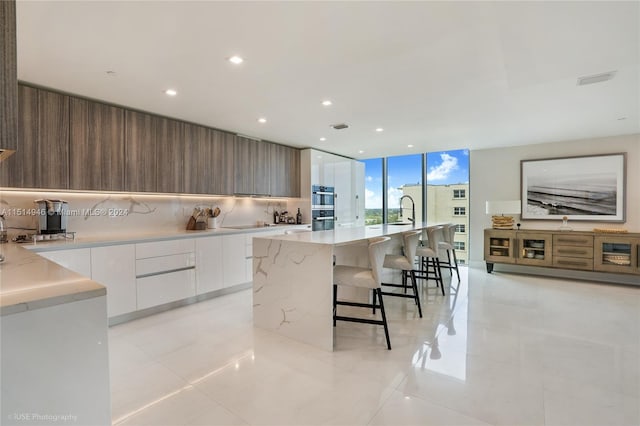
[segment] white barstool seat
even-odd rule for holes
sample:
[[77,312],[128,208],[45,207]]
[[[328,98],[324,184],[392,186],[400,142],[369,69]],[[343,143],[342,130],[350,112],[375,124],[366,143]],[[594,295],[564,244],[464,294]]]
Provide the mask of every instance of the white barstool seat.
[[[441,287],[442,295],[445,295],[443,282],[442,278],[438,253],[439,253],[439,243],[444,240],[444,227],[440,225],[438,226],[431,226],[427,228],[428,240],[428,246],[419,246],[416,251],[416,255],[421,258],[421,264],[424,276],[423,274],[418,277],[427,280],[431,279],[435,280],[437,285]],[[432,267],[432,271],[428,270]]]
[[440,261],[440,267],[449,269],[452,275],[452,269],[456,271],[458,282],[460,282],[460,278],[457,261],[457,257],[456,255],[454,241],[456,230],[457,225],[453,224],[444,225],[444,241],[439,242],[439,248],[445,251],[447,255],[447,262]]
[[[403,255],[395,255],[389,254],[385,256],[383,267],[402,271],[402,284],[386,283],[382,283],[383,286],[399,287],[404,289],[404,293],[386,292],[381,293],[384,295],[399,297],[412,298],[418,307],[419,315],[422,319],[422,314],[414,266],[416,251],[422,230],[417,230],[413,231],[407,231],[402,234],[403,242]],[[409,275],[411,278],[411,285],[406,284]],[[413,294],[406,294],[409,288],[413,289]]]
[[[335,327],[337,321],[344,321],[383,325],[388,349],[390,350],[391,347],[385,310],[380,286],[383,263],[390,239],[388,236],[369,239],[368,252],[371,268],[366,268],[342,265],[335,265],[333,275],[334,288],[333,295],[333,324]],[[372,289],[372,304],[347,301],[337,299],[337,292],[338,286],[345,286]],[[379,308],[381,313],[381,320],[368,319],[356,317],[349,317],[337,315],[337,305],[342,305],[358,307],[372,308],[374,313],[376,308]]]

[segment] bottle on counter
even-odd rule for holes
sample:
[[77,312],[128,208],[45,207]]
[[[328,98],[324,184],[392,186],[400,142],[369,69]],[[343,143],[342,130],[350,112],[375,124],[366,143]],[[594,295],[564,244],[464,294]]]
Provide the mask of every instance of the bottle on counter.
[[273,214],[274,218],[274,222],[272,223],[277,224],[278,224],[279,220],[279,216],[278,212],[274,210]]
[[301,208],[298,208],[296,216],[296,224],[302,224],[302,215],[300,209]]

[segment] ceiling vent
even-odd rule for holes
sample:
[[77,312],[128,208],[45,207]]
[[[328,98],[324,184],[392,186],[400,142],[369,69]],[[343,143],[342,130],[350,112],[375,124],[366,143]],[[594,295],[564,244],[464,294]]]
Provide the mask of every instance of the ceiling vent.
[[612,71],[604,73],[596,74],[587,76],[579,77],[577,81],[577,85],[579,86],[591,84],[598,83],[610,80],[616,75],[616,71]]
[[339,130],[345,129],[349,127],[348,125],[344,123],[339,123],[341,124],[335,124],[330,126],[334,129]]

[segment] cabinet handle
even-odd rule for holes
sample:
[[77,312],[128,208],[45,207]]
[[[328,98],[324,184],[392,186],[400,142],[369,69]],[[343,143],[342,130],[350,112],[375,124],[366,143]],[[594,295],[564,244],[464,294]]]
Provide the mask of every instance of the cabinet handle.
[[580,250],[574,249],[576,250],[568,249],[558,249],[558,253],[561,254],[579,254],[584,255],[588,253],[584,250]]
[[587,266],[587,263],[578,261],[571,261],[563,260],[559,260],[555,262],[560,265],[564,265],[581,266]]
[[570,243],[579,244],[586,244],[590,241],[586,239],[578,239],[562,238],[558,238],[557,242],[559,243],[572,244]]

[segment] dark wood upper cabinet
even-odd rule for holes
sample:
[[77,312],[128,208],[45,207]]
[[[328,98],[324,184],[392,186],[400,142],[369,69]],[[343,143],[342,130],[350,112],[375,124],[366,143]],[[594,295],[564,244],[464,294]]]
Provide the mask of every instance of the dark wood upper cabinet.
[[234,160],[235,166],[235,194],[270,195],[270,143],[259,141],[237,136],[235,143],[235,156]]
[[18,98],[17,75],[16,24],[16,4],[15,0],[9,0],[5,1],[0,1],[0,55],[1,59],[0,64],[0,106],[0,150],[6,150],[6,152],[0,152],[0,159],[11,155],[11,152],[18,148],[18,139],[17,135],[18,127]]
[[125,114],[125,182],[124,187],[125,191],[138,192],[157,192],[157,165],[156,150],[157,128],[157,118],[149,114],[127,110]]
[[70,101],[68,96],[45,90],[38,90],[38,147],[36,159],[38,181],[38,186],[42,188],[50,188],[69,189],[69,109]]
[[13,187],[34,188],[68,189],[69,185],[69,97],[58,93],[22,85],[18,85],[19,107],[18,138],[21,149],[2,163],[0,167],[6,169],[8,176],[8,184]]
[[165,193],[185,193],[184,164],[185,149],[184,136],[184,123],[179,121],[166,118],[159,117],[156,119],[157,139],[156,145],[157,177],[157,191]]
[[185,151],[184,155],[185,181],[184,185],[186,193],[199,194],[213,194],[213,187],[212,183],[215,165],[212,161],[212,155],[211,130],[201,126],[185,123],[184,126],[184,143]]
[[276,144],[270,144],[270,176],[271,180],[270,189],[272,196],[296,197],[300,197],[300,152],[298,149]]
[[70,107],[70,189],[77,189],[120,191],[124,190],[124,109],[100,103],[77,98],[71,98]]
[[235,135],[229,133],[216,130],[211,130],[211,142],[212,146],[211,153],[212,154],[210,166],[213,172],[212,177],[212,193],[222,195],[230,195],[234,193],[235,187],[235,164],[234,160],[235,150]]

